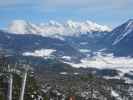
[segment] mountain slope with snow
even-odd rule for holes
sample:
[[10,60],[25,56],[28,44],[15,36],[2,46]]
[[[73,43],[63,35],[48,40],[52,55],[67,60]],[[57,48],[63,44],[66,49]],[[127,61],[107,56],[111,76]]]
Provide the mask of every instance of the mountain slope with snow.
[[117,56],[133,56],[133,44],[132,46],[133,40],[133,19],[131,19],[129,20],[123,24],[114,29],[111,33],[110,31],[110,34],[107,34],[106,39],[106,43],[108,42],[110,46],[112,52]]
[[[116,36],[116,39],[114,40],[112,45],[115,45],[118,44],[122,40],[127,37],[127,36],[133,33],[133,20],[130,19],[130,20],[128,20],[127,22],[119,26],[119,27],[118,27],[112,31],[112,34],[111,35],[113,37],[113,36]],[[117,36],[116,35],[117,35]]]
[[23,56],[29,56],[42,57],[47,58],[51,56],[53,52],[57,51],[56,50],[50,49],[39,49],[41,50],[36,50],[33,52],[25,52],[24,51]]
[[47,23],[35,24],[33,24],[29,22],[27,22],[23,20],[15,20],[11,22],[8,27],[7,31],[11,33],[22,34],[32,34],[44,36],[50,37],[52,36],[56,37],[57,36],[78,36],[82,34],[87,34],[88,32],[92,33],[90,32],[103,32],[107,31],[107,32],[111,31],[111,28],[107,27],[109,26],[101,25],[97,24],[94,22],[89,21],[81,22],[72,21],[70,20],[64,23],[60,23],[55,21],[51,21]]
[[66,42],[56,38],[44,37],[36,35],[27,34],[21,35],[8,33],[1,31],[0,32],[0,50],[5,50],[10,53],[14,55],[15,55],[31,56],[31,57],[33,56],[43,58],[47,57],[52,56],[56,57],[60,59],[65,59],[61,57],[65,56],[71,56],[72,59],[79,60],[82,56],[83,58],[83,54],[81,53],[73,47]]

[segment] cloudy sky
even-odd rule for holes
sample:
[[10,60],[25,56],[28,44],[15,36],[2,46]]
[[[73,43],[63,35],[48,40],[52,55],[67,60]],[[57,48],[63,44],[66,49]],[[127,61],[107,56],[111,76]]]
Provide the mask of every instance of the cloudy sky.
[[124,22],[129,19],[132,19],[133,17],[133,0],[0,0],[0,27],[6,27],[12,20],[21,19],[35,23],[47,22],[47,21],[51,20],[55,20],[61,22],[63,22],[69,20],[80,21],[91,20],[101,24],[110,25],[108,26],[114,27]]

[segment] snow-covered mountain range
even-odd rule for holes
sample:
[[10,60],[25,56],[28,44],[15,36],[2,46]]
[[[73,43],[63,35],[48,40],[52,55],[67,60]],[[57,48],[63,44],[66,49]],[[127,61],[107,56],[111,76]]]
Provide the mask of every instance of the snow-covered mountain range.
[[69,21],[63,24],[53,21],[48,22],[50,23],[38,24],[40,25],[32,24],[31,23],[21,20],[16,20],[11,23],[7,29],[8,30],[0,31],[0,49],[8,51],[8,53],[26,57],[35,57],[44,59],[45,58],[55,58],[66,63],[71,65],[74,67],[84,67],[103,68],[107,67],[108,68],[117,69],[122,71],[126,68],[129,72],[132,68],[133,60],[133,52],[132,54],[133,48],[133,20],[129,20],[123,24],[119,26],[114,29],[113,30],[106,26],[99,25],[90,21],[83,22],[79,22]]
[[8,32],[12,33],[21,34],[31,34],[45,36],[49,37],[53,36],[51,37],[62,36],[78,36],[82,34],[85,34],[89,32],[103,32],[107,31],[107,32],[111,31],[111,28],[107,27],[109,26],[104,25],[100,25],[96,23],[91,21],[79,22],[69,20],[69,21],[62,23],[61,23],[54,21],[49,21],[48,23],[34,24],[33,24],[29,22],[27,22],[23,20],[16,20],[12,21],[9,25],[7,29],[8,31]]

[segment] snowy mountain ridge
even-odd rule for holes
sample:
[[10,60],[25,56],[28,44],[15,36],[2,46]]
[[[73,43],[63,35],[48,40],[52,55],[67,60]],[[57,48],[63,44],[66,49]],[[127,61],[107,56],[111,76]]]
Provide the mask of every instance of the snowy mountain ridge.
[[[114,31],[112,35],[112,36],[116,34],[117,33],[119,33],[112,45],[116,45],[118,43],[123,39],[129,34],[133,32],[133,19],[131,19],[129,20],[125,23],[118,27],[119,28],[114,29]],[[116,31],[119,30],[118,32]],[[121,33],[121,34],[120,35],[120,33]]]
[[47,23],[43,23],[36,25],[38,24],[33,24],[29,22],[27,22],[23,20],[15,20],[13,21],[9,24],[9,25],[7,29],[8,32],[18,34],[29,34],[40,35],[45,37],[49,37],[54,36],[54,37],[59,36],[78,36],[82,34],[87,34],[88,32],[92,33],[90,32],[107,32],[105,31],[109,32],[111,31],[111,27],[110,29],[109,27],[104,25],[100,25],[94,22],[88,21],[88,20],[84,22],[80,22],[72,21],[70,20],[64,23],[60,23],[55,21],[50,21]]

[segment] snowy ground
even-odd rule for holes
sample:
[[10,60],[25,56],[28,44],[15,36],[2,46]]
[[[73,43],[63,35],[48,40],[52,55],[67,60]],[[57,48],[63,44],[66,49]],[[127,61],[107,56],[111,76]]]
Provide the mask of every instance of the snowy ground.
[[32,56],[39,57],[43,57],[43,58],[51,56],[53,52],[57,51],[53,49],[39,49],[41,50],[36,50],[33,52],[25,52],[21,55],[26,56]]
[[[71,65],[74,67],[78,68],[82,67],[87,68],[91,68],[106,69],[104,68],[120,70],[121,72],[126,73],[132,71],[133,71],[133,58],[129,57],[115,57],[111,54],[108,55],[104,56],[100,55],[97,55],[91,58],[86,58],[81,60],[81,63],[68,63]],[[67,63],[69,62],[65,62]]]

